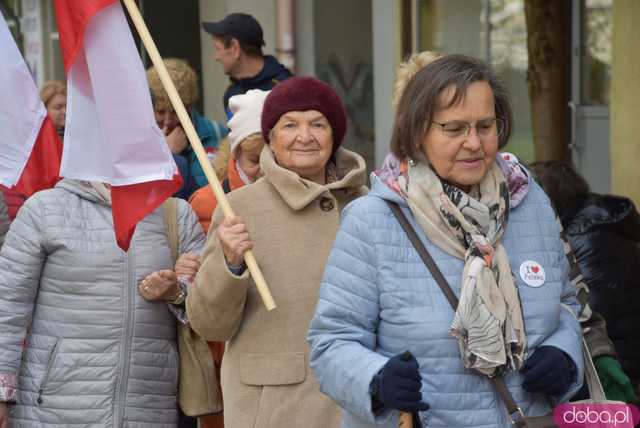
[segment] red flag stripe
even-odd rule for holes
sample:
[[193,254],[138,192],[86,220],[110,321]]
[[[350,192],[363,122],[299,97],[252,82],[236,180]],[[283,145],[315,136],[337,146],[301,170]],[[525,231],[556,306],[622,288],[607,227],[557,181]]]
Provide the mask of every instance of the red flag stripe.
[[82,47],[86,28],[93,17],[102,9],[118,1],[119,0],[55,0],[55,10],[60,42],[65,70],[67,73],[75,61],[78,53]]
[[44,120],[33,148],[28,160],[18,182],[12,189],[28,197],[41,190],[52,188],[60,180],[59,173],[62,154],[62,142],[51,119],[47,116]]
[[112,186],[111,191],[112,211],[116,240],[120,248],[127,252],[136,227],[137,223],[143,219],[151,212],[158,208],[163,202],[177,191],[182,186],[182,179],[180,174],[175,174],[172,180],[161,180],[122,186]]

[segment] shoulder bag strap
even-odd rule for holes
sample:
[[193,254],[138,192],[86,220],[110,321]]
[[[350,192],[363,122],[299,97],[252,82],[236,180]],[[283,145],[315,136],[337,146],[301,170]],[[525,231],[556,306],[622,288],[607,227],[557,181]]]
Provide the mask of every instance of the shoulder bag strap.
[[177,202],[175,198],[169,198],[162,204],[164,223],[168,241],[170,245],[171,254],[174,265],[178,259],[179,243],[177,213]]
[[[208,345],[191,329],[189,324],[178,324],[178,335],[177,339],[179,354],[178,401],[181,410],[188,416],[193,417],[212,414],[222,411],[222,399],[218,384],[216,374]],[[177,261],[179,249],[178,201],[174,198],[169,198],[162,205],[164,221],[167,238],[170,246],[173,263]]]
[[448,284],[440,270],[404,214],[398,204],[390,201],[386,201],[391,210],[403,229],[425,265],[426,265],[449,302],[454,311],[457,309],[458,303],[458,298]]
[[[385,201],[405,232],[422,260],[429,270],[449,302],[454,311],[458,308],[458,299],[433,259],[404,214],[398,204],[390,201]],[[518,423],[522,421],[523,416],[522,412],[513,398],[504,381],[501,375],[497,375],[489,378],[503,401],[508,412],[512,419],[512,423],[517,426],[525,426]],[[514,418],[513,414],[518,414],[519,417]]]

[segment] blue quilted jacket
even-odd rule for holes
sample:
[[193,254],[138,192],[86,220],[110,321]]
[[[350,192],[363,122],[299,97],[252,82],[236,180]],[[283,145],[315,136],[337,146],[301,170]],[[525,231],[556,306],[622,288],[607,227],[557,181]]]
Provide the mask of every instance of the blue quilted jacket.
[[[464,368],[456,341],[448,332],[455,313],[384,201],[389,200],[399,203],[454,291],[459,295],[463,261],[444,252],[430,242],[417,224],[406,203],[376,177],[372,175],[372,192],[345,207],[342,222],[326,267],[315,315],[311,323],[308,338],[311,348],[310,362],[323,391],[334,399],[344,410],[343,428],[398,427],[398,412],[388,411],[374,415],[371,410],[370,382],[391,356],[410,350],[418,360],[421,369],[423,399],[432,405],[429,410],[419,415],[424,427],[510,427],[508,416],[495,390],[487,379]],[[577,368],[576,380],[564,397],[554,398],[527,393],[521,386],[522,378],[518,372],[509,372],[504,379],[525,415],[541,415],[547,413],[556,399],[567,400],[582,386],[583,362],[581,351],[581,331],[576,316],[579,306],[575,297],[575,288],[568,280],[569,268],[559,236],[559,228],[548,199],[539,186],[533,182],[524,200],[510,212],[509,223],[503,239],[521,299],[530,356],[539,346],[548,345],[560,348],[572,358]],[[528,286],[519,275],[520,265],[526,261],[537,261],[543,268],[547,279],[541,287]]]

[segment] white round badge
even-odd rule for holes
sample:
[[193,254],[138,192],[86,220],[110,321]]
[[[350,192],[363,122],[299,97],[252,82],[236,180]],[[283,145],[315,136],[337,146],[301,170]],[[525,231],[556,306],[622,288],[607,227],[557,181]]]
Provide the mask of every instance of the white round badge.
[[520,276],[527,286],[536,288],[542,286],[545,282],[545,273],[543,268],[540,264],[536,262],[531,260],[527,260],[522,263],[519,270]]

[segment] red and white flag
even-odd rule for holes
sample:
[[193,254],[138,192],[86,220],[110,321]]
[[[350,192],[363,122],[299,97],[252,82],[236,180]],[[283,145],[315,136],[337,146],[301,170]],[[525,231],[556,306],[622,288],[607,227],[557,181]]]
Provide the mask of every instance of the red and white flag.
[[0,98],[0,184],[13,188],[26,196],[30,196],[37,191],[52,187],[59,179],[59,170],[62,151],[62,145],[55,128],[39,96],[37,87],[1,13],[0,15],[0,87],[2,91]]
[[114,227],[117,243],[123,250],[127,251],[137,223],[180,188],[182,181],[163,134],[155,122],[146,75],[120,3],[116,0],[55,0],[56,19],[68,83],[67,109],[61,175],[70,178],[110,184]]

